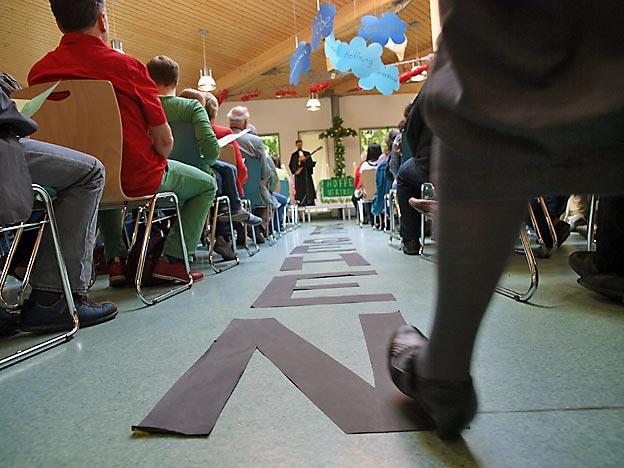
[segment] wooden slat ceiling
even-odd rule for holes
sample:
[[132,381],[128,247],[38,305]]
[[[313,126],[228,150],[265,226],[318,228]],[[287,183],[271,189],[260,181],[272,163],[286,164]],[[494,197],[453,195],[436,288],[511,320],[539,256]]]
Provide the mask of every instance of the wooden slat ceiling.
[[[179,89],[196,86],[203,63],[201,29],[206,29],[206,60],[219,86],[215,93],[228,89],[228,100],[236,100],[246,94],[260,92],[258,99],[274,99],[276,90],[295,90],[298,98],[307,96],[309,87],[330,79],[322,48],[312,53],[312,70],[302,77],[298,87],[289,86],[289,59],[295,48],[295,38],[309,42],[311,38],[311,23],[317,12],[316,0],[241,0],[234,2],[207,0],[118,0],[114,2],[107,0],[111,38],[122,39],[124,51],[144,63],[156,55],[168,55],[179,63],[181,72]],[[24,85],[30,67],[47,52],[57,46],[61,36],[46,0],[0,0],[0,71],[8,72]],[[404,60],[427,55],[432,49],[429,0],[334,0],[329,3],[337,7],[334,33],[339,40],[348,41],[356,35],[360,17],[366,14],[378,15],[394,11],[397,3],[407,4],[398,16],[408,24],[407,32],[408,44]],[[355,90],[357,79],[350,74],[340,74],[322,95],[349,95],[375,93]],[[398,62],[396,56],[386,49],[382,58],[385,64]],[[418,84],[404,84],[398,92],[414,94]],[[408,70],[409,66],[400,66],[400,72]]]

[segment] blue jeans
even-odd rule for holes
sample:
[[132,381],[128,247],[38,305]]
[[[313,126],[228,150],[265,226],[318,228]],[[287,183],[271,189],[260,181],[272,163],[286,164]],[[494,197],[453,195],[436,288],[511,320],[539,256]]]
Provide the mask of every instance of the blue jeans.
[[280,206],[277,210],[278,221],[280,228],[283,226],[284,211],[284,207],[288,204],[289,200],[287,197],[279,193],[275,192],[273,192],[273,196],[275,197],[278,202]]
[[[71,149],[30,139],[21,139],[20,141],[33,182],[42,185],[53,188],[57,193],[54,206],[63,254],[67,268],[72,291],[81,294],[86,294],[91,275],[97,211],[104,185],[104,167],[96,158]],[[30,282],[33,289],[59,292],[63,291],[61,284],[50,231],[46,227],[38,255],[33,269]]]

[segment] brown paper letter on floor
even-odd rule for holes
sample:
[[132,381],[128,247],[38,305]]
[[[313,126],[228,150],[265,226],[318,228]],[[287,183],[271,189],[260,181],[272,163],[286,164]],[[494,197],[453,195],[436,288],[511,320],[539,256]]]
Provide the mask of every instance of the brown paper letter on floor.
[[380,433],[431,429],[431,422],[414,401],[402,394],[391,382],[386,362],[388,340],[395,329],[405,323],[399,311],[387,314],[359,315],[373,371],[375,388],[353,372],[273,318],[264,319],[232,320],[224,332],[201,358],[181,377],[140,424],[132,429],[153,433],[176,434],[191,436],[206,436],[212,431],[221,412],[241,377],[253,353],[258,349],[302,392],[345,433]]

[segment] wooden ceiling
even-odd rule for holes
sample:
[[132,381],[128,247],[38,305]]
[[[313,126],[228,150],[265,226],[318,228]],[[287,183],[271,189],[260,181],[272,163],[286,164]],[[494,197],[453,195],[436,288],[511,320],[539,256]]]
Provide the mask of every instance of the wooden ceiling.
[[[258,99],[273,99],[277,90],[295,90],[298,97],[306,97],[310,87],[330,79],[332,85],[320,95],[351,95],[376,93],[356,89],[357,79],[350,74],[340,74],[331,81],[322,47],[312,54],[312,68],[297,87],[289,86],[289,59],[295,49],[295,40],[310,42],[312,20],[317,14],[316,0],[241,0],[234,2],[207,0],[108,0],[107,4],[111,39],[116,38],[123,42],[124,51],[145,63],[155,55],[167,55],[180,63],[180,88],[196,87],[203,61],[201,29],[206,29],[206,64],[211,68],[218,87],[215,94],[227,88],[229,100],[239,100],[243,95],[259,93]],[[57,46],[61,36],[46,0],[1,0],[0,5],[1,30],[0,39],[0,71],[7,72],[24,85],[30,67],[47,52]],[[338,7],[333,29],[337,39],[347,42],[356,35],[362,16],[397,11],[400,18],[407,23],[408,42],[405,60],[427,55],[432,49],[429,0],[334,0],[329,3]],[[382,58],[384,64],[397,63],[396,55],[386,49]],[[403,84],[399,92],[415,94],[419,84]],[[409,69],[409,65],[399,66],[400,73]]]

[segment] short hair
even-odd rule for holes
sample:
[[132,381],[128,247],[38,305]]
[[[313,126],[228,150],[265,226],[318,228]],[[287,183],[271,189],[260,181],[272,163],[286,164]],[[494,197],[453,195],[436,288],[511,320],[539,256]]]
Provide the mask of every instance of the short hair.
[[81,32],[86,30],[95,24],[100,14],[105,11],[105,0],[50,0],[51,9],[56,20],[64,32]]
[[247,107],[243,106],[236,106],[229,111],[227,115],[228,119],[232,121],[239,122],[249,120],[250,116]]
[[301,142],[302,143],[304,142],[300,139],[297,139],[295,142],[296,144]]
[[156,56],[149,61],[146,65],[150,76],[157,85],[167,86],[176,85],[179,79],[179,68],[177,62],[166,56]]
[[218,113],[219,105],[217,98],[213,94],[209,92],[204,92],[203,94],[205,98],[205,108],[208,114],[210,119],[216,119],[217,113]]
[[410,102],[404,107],[404,112],[403,114],[405,119],[407,119],[409,115],[413,105],[415,101],[415,99]]
[[190,88],[185,88],[179,95],[179,97],[181,97],[189,99],[194,99],[196,100],[204,107],[206,103],[206,99],[205,98],[204,93],[201,92],[197,90]]

